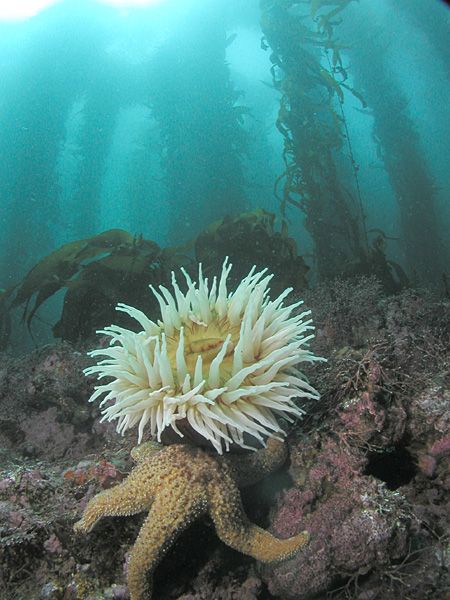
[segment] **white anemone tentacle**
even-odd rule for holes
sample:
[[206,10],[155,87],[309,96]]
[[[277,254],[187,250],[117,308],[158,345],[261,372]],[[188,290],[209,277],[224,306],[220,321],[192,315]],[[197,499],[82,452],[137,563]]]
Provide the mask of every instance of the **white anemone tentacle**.
[[227,281],[232,265],[225,259],[220,277],[214,277],[210,286],[200,264],[197,283],[182,269],[188,291],[183,292],[172,272],[172,292],[164,286],[150,287],[160,306],[160,318],[156,323],[140,310],[121,303],[116,307],[136,320],[141,329],[138,333],[113,324],[97,332],[110,337],[109,347],[94,350],[88,355],[102,358],[84,371],[86,375],[95,376],[103,382],[95,387],[90,402],[101,398],[103,420],[116,420],[118,432],[122,433],[137,425],[139,444],[148,425],[151,435],[160,440],[164,430],[169,428],[183,438],[183,422],[212,445],[220,454],[235,445],[254,450],[251,439],[264,446],[268,437],[282,439],[285,434],[278,420],[280,415],[289,421],[302,416],[303,412],[294,400],[298,398],[316,399],[320,396],[297,367],[301,363],[323,360],[308,350],[308,343],[313,338],[310,311],[296,311],[303,301],[284,306],[284,301],[293,288],[288,288],[274,300],[269,299],[269,284],[273,276],[264,269],[258,272],[254,266],[233,292],[227,290]]

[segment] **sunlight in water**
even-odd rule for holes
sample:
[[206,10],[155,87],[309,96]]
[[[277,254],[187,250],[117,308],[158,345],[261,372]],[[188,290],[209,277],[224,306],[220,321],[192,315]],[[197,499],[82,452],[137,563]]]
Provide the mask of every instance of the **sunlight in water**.
[[161,4],[167,0],[100,0],[101,2],[113,5],[122,7],[131,6],[141,6]]
[[0,3],[0,20],[16,20],[23,19],[34,16],[43,9],[57,1],[55,0],[5,0]]
[[[47,7],[60,1],[61,0],[0,0],[0,20],[17,20],[26,19],[34,16]],[[99,0],[99,2],[116,6],[122,8],[154,5],[161,4],[167,0]]]

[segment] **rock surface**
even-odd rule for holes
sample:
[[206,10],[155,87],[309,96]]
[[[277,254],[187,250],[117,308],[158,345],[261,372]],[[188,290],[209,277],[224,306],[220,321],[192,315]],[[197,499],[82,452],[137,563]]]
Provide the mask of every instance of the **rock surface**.
[[[322,391],[322,400],[307,407],[306,419],[292,428],[288,439],[291,459],[284,472],[242,493],[249,518],[283,538],[307,529],[311,536],[309,546],[289,561],[274,565],[259,565],[220,544],[209,522],[199,522],[184,533],[156,571],[154,598],[161,600],[305,600],[328,597],[359,600],[446,599],[445,535],[449,525],[450,451],[450,303],[411,290],[390,298],[384,297],[375,281],[361,280],[311,292],[306,300],[313,308],[317,330],[314,351],[329,358],[327,365],[317,365],[310,374],[313,385]],[[76,537],[71,528],[92,495],[121,481],[131,469],[130,450],[137,441],[133,430],[122,439],[111,425],[99,424],[98,407],[87,403],[93,384],[81,374],[88,362],[84,349],[56,343],[17,359],[2,354],[0,382],[0,596],[8,600],[62,600],[127,599],[126,574],[128,553],[144,516],[105,520],[88,537]]]

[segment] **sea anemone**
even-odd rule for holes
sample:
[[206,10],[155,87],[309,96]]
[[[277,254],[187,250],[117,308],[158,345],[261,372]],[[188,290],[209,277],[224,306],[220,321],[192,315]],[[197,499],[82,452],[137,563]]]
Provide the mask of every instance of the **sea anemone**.
[[293,288],[287,288],[276,300],[270,300],[268,285],[273,276],[266,274],[267,269],[257,272],[254,266],[233,292],[227,292],[227,278],[232,267],[225,259],[219,281],[214,277],[210,289],[199,265],[198,284],[182,269],[187,285],[187,293],[182,293],[172,272],[173,293],[163,286],[159,286],[159,292],[150,286],[160,305],[161,319],[155,324],[142,311],[124,304],[118,304],[117,310],[127,313],[137,321],[142,329],[139,333],[114,325],[97,332],[111,337],[110,347],[93,350],[89,355],[107,357],[84,371],[86,375],[98,374],[98,379],[109,377],[109,382],[96,387],[90,402],[105,394],[101,403],[104,420],[117,420],[117,431],[121,434],[138,423],[138,438],[141,443],[145,426],[149,424],[151,434],[161,441],[161,434],[170,427],[181,438],[189,429],[212,445],[220,454],[235,444],[243,448],[255,449],[248,443],[249,437],[263,446],[268,437],[283,439],[285,433],[276,417],[281,416],[292,422],[292,417],[301,417],[303,411],[294,402],[294,398],[318,398],[318,394],[297,368],[299,363],[320,360],[306,348],[313,335],[309,309],[299,314],[294,313],[302,301],[284,307],[283,302]]

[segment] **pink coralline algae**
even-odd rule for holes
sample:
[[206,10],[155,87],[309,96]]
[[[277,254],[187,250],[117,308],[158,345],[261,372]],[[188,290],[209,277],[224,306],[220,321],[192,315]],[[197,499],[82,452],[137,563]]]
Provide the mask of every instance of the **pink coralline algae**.
[[7,477],[0,480],[0,493],[2,492],[6,492],[11,489],[14,484],[14,480],[10,477]]
[[250,572],[241,566],[233,572],[226,572],[221,564],[221,558],[219,553],[215,552],[213,556],[209,559],[200,571],[194,578],[191,584],[192,591],[179,596],[175,596],[176,600],[209,600],[213,599],[222,600],[258,600],[263,592],[263,585],[261,579],[250,568]]
[[272,595],[288,600],[306,600],[329,589],[349,572],[366,573],[399,558],[406,552],[409,523],[401,496],[395,492],[387,490],[384,485],[363,474],[364,462],[338,443],[326,440],[322,450],[317,450],[314,438],[309,445],[304,442],[294,449],[291,473],[301,487],[295,487],[282,494],[272,517],[273,532],[280,537],[286,537],[306,529],[311,537],[309,545],[295,557],[283,564],[263,567],[262,573]]
[[[335,589],[352,590],[357,598],[370,597],[375,588],[383,599],[396,599],[405,584],[416,589],[412,598],[422,598],[439,590],[439,558],[439,544],[422,523],[435,527],[435,536],[444,531],[447,523],[443,492],[450,489],[450,478],[448,474],[449,436],[448,388],[441,379],[413,399],[392,395],[381,371],[377,373],[376,387],[370,379],[371,369],[364,368],[366,376],[317,429],[301,436],[292,444],[290,472],[295,485],[281,494],[271,516],[272,530],[277,537],[288,537],[306,529],[310,534],[310,543],[293,559],[278,565],[261,566],[261,573],[273,597],[288,600],[309,600]],[[408,568],[410,552],[415,552],[416,571]],[[429,569],[434,576],[423,578],[421,569]],[[421,474],[432,479],[432,487],[424,480],[420,480]],[[399,578],[398,588],[393,584],[395,577]]]
[[437,477],[448,477],[450,453],[450,391],[446,386],[443,378],[438,378],[432,386],[412,400],[408,408],[409,415],[408,432],[411,438],[411,449],[415,453],[419,470],[428,478]]
[[52,534],[44,543],[44,548],[48,554],[61,556],[63,553],[63,548],[61,542],[55,534]]
[[113,485],[118,483],[124,479],[125,475],[112,463],[105,460],[102,460],[97,463],[90,463],[86,461],[82,461],[74,468],[70,468],[65,471],[63,475],[64,479],[71,481],[76,485],[81,485],[94,480],[98,482],[103,489],[107,489]]
[[[315,354],[327,355],[328,363],[309,373],[312,385],[322,392],[322,399],[304,407],[307,413],[302,423],[294,423],[287,441],[291,458],[283,473],[244,493],[245,507],[251,519],[280,537],[289,537],[306,528],[311,541],[290,561],[265,566],[241,557],[218,542],[210,523],[202,522],[166,555],[159,568],[161,578],[155,581],[154,597],[162,600],[351,600],[446,599],[445,532],[449,529],[450,452],[449,301],[431,301],[413,291],[390,298],[380,297],[377,285],[362,281],[361,285],[343,283],[320,298],[321,307],[311,303],[321,335],[316,338]],[[19,359],[3,355],[0,377],[0,586],[12,598],[32,600],[125,600],[128,596],[126,585],[126,559],[141,522],[140,516],[106,521],[90,539],[75,538],[71,526],[90,499],[101,490],[117,484],[131,469],[130,449],[136,444],[134,435],[118,437],[112,424],[99,423],[97,408],[87,402],[93,384],[81,374],[88,363],[84,350],[62,344],[45,347]]]
[[82,372],[87,362],[85,355],[75,351],[67,343],[38,349],[27,356],[18,358],[4,357],[0,376],[0,447],[13,448],[28,457],[55,460],[68,456],[73,457],[82,457],[99,442],[99,438],[91,435],[92,428],[96,420],[95,408],[87,403],[90,391],[89,385]]
[[[430,454],[435,457],[439,457],[447,455],[450,453],[450,434],[440,438],[433,443],[430,449]],[[450,410],[450,405],[449,408]]]

